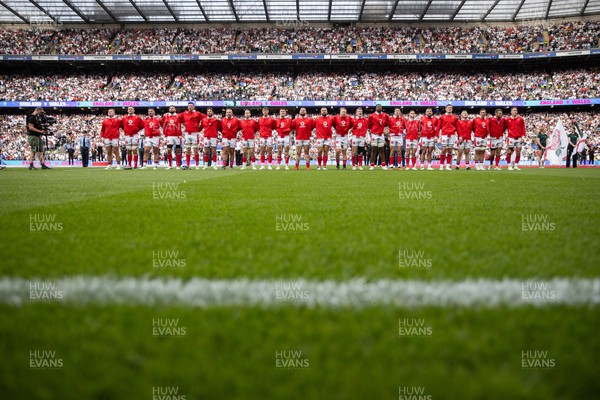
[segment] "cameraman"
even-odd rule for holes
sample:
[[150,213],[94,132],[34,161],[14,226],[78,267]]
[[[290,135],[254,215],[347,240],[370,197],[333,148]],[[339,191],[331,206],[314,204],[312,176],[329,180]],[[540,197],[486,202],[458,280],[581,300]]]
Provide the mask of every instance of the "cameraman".
[[43,128],[42,121],[42,117],[44,113],[43,108],[37,107],[32,114],[28,115],[26,119],[26,123],[28,138],[28,142],[30,146],[30,157],[29,159],[30,163],[29,170],[35,170],[34,161],[36,158],[36,154],[42,169],[51,169],[44,164],[44,145],[41,136],[48,132]]

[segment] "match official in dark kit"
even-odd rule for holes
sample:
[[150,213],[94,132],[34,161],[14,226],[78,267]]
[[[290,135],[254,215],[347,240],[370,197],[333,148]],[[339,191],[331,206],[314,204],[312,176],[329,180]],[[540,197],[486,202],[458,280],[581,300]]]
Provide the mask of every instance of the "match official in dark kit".
[[144,160],[145,139],[145,133],[142,129],[142,131],[140,134],[140,138],[137,151],[138,151],[138,157],[140,161],[139,164],[142,168],[144,165],[144,161],[148,162],[148,160]]
[[74,165],[75,153],[75,144],[73,139],[73,135],[69,135],[69,141],[66,143],[65,148],[67,152],[68,156],[68,165]]
[[82,164],[83,168],[88,167],[89,159],[89,153],[91,146],[91,142],[87,132],[84,132],[82,137],[79,140],[79,144],[80,152],[82,160]]
[[34,163],[36,157],[39,161],[42,169],[51,169],[44,164],[44,145],[42,137],[47,131],[43,129],[42,121],[42,117],[44,113],[43,108],[37,107],[32,114],[29,114],[26,118],[26,127],[28,136],[27,140],[30,147],[30,155],[29,159],[30,163],[29,170],[35,170]]
[[572,160],[572,168],[577,168],[577,164],[578,154],[575,150],[579,139],[578,130],[574,124],[575,130],[568,134],[567,135],[568,140],[567,153],[566,164],[566,168],[569,168]]
[[120,149],[121,153],[121,164],[127,166],[127,149],[125,145],[122,145]]

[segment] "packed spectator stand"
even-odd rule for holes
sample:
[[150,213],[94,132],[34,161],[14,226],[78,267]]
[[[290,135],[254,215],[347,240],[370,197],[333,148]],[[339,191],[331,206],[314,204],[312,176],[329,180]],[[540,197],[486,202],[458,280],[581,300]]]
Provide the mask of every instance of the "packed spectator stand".
[[578,68],[565,70],[526,72],[491,71],[481,72],[402,72],[386,71],[320,72],[316,70],[297,72],[292,71],[236,72],[229,73],[207,72],[174,73],[170,72],[108,73],[70,73],[40,74],[18,73],[0,75],[0,101],[65,101],[190,100],[384,100],[526,100],[584,99],[600,97],[600,68]]
[[393,53],[398,54],[421,53],[516,53],[598,48],[600,39],[600,21],[578,21],[558,23],[534,23],[501,26],[471,25],[423,28],[411,26],[345,27],[322,28],[318,27],[218,28],[202,28],[76,29],[0,28],[0,54],[190,54],[257,53],[273,54],[286,53]]

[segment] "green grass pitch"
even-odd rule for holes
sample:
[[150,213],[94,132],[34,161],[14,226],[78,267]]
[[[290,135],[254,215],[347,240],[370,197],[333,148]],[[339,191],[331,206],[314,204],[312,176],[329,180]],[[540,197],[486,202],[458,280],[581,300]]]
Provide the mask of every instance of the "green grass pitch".
[[[521,171],[290,171],[170,171],[160,170],[112,171],[56,168],[50,171],[0,170],[0,213],[2,224],[0,279],[19,278],[50,282],[69,276],[96,276],[230,280],[249,279],[271,281],[375,280],[461,281],[470,279],[542,281],[557,278],[599,278],[600,198],[600,171],[593,169],[525,169]],[[81,305],[41,300],[16,306],[4,302],[0,307],[0,398],[13,399],[169,399],[162,390],[178,390],[172,399],[496,399],[591,399],[599,397],[600,314],[597,305],[577,306],[562,305],[499,307],[421,307],[311,308],[285,303],[267,307],[218,307],[194,308],[179,306]],[[31,368],[31,351],[54,351],[63,364],[55,369]],[[545,351],[554,364],[546,368],[523,368],[523,351]],[[176,321],[186,334],[157,337],[152,326],[154,321]],[[399,336],[399,320],[421,320],[430,334]],[[298,368],[281,368],[281,351],[301,354]],[[407,268],[414,261],[427,263],[428,268]]]

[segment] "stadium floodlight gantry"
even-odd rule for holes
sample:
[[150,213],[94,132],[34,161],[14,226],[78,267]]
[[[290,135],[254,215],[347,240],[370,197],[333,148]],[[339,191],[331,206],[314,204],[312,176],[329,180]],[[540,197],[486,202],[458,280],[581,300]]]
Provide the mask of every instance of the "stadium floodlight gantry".
[[593,15],[600,13],[600,0],[457,0],[453,1],[441,0],[322,0],[318,1],[298,0],[133,0],[126,1],[102,0],[0,0],[0,23],[34,24],[39,23],[89,24],[112,23],[124,24],[135,23],[212,23],[273,22],[284,20],[296,20],[322,22],[395,22],[428,21],[465,22],[524,21]]

